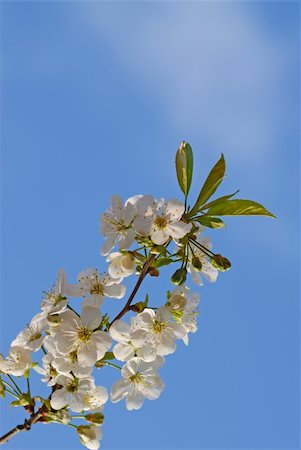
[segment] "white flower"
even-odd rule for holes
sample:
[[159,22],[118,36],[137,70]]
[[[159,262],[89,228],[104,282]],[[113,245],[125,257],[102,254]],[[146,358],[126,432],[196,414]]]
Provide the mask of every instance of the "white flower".
[[21,347],[28,350],[32,352],[38,351],[43,342],[44,337],[42,334],[48,327],[47,321],[44,313],[40,313],[35,315],[28,326],[18,334],[11,344],[11,346],[16,347]]
[[104,296],[112,298],[116,298],[121,299],[125,294],[126,290],[125,286],[121,285],[122,278],[117,279],[113,278],[108,274],[100,274],[97,269],[89,268],[79,273],[78,278],[79,285],[83,296],[90,295],[90,296],[84,299],[83,306],[92,306],[98,308],[103,304]]
[[75,377],[80,378],[87,378],[92,372],[94,366],[89,366],[83,367],[79,365],[77,355],[76,349],[74,352],[68,353],[64,355],[56,354],[52,363],[52,366],[56,369],[59,374],[68,375],[71,371]]
[[186,334],[184,327],[179,323],[172,322],[172,316],[169,310],[165,307],[160,307],[156,312],[148,308],[136,316],[140,327],[135,333],[134,344],[140,347],[144,346],[151,346],[155,347],[157,354],[163,356],[173,353],[176,349],[175,339],[183,339]]
[[164,387],[164,384],[156,371],[158,364],[145,362],[139,358],[134,357],[124,365],[121,371],[123,378],[114,383],[111,389],[111,400],[114,404],[126,397],[126,408],[129,410],[140,409],[144,402],[145,398],[152,400],[157,399],[160,395]]
[[10,374],[16,376],[22,376],[26,370],[30,368],[32,361],[31,356],[29,351],[21,347],[12,346],[9,351],[9,355],[5,360],[0,353],[0,371],[5,372],[3,373]]
[[53,339],[58,351],[63,354],[70,353],[76,351],[79,365],[86,367],[90,367],[94,365],[96,361],[102,358],[110,347],[112,342],[111,338],[108,333],[97,329],[101,322],[102,316],[98,309],[90,307],[83,308],[81,316],[79,317],[75,314],[69,314],[62,322],[59,326],[59,330],[54,333]]
[[[53,365],[54,357],[52,354],[48,353],[42,359],[42,363],[43,367],[37,366],[34,367],[34,370],[40,374],[44,375],[44,378],[42,378],[42,381],[47,383],[47,386],[54,386],[57,382],[58,377],[61,375],[54,367]],[[68,374],[69,377],[73,378],[71,374]]]
[[66,296],[68,295],[72,297],[78,297],[82,296],[80,287],[76,284],[67,284],[66,274],[64,269],[60,269],[58,273],[56,283],[54,289],[49,291],[41,304],[41,308],[45,313],[50,314],[58,314],[66,310],[68,302],[68,298]]
[[137,201],[137,211],[144,211],[134,219],[133,225],[138,233],[144,236],[150,236],[151,240],[157,245],[161,245],[167,242],[169,238],[178,239],[182,238],[190,231],[192,224],[181,221],[181,218],[184,213],[185,209],[183,204],[177,200],[166,201],[162,199],[155,201],[151,196],[147,196]]
[[129,253],[123,254],[119,252],[113,252],[106,257],[106,261],[110,263],[108,270],[109,275],[115,279],[128,277],[134,272],[135,268],[135,260],[133,256]]
[[133,244],[135,237],[135,232],[131,225],[135,215],[135,206],[129,201],[124,205],[121,197],[116,195],[117,196],[112,196],[112,205],[101,217],[101,233],[107,238],[104,243],[101,250],[101,255],[107,255],[115,245],[118,242],[120,248],[124,250],[129,248]]
[[55,390],[51,396],[50,404],[53,409],[59,410],[67,406],[69,406],[71,410],[75,412],[79,412],[83,411],[85,407],[85,403],[84,398],[87,392],[91,391],[95,388],[95,384],[93,378],[91,377],[84,379],[79,379],[75,377],[70,378],[63,375],[57,378],[57,383],[62,386],[62,388]]
[[180,316],[179,320],[181,324],[184,328],[186,332],[186,336],[182,339],[187,346],[189,341],[188,338],[188,333],[195,333],[197,330],[197,317],[199,313],[197,309],[198,304],[200,299],[199,293],[194,293],[188,297],[186,305],[183,310],[183,314]]
[[[188,259],[189,263],[187,267],[188,272],[190,272],[192,277],[194,281],[197,285],[203,285],[202,279],[199,273],[202,273],[209,282],[216,282],[218,274],[218,270],[212,265],[207,255],[201,250],[192,242],[190,243],[192,250],[188,247]],[[196,241],[208,250],[212,250],[212,245],[209,238],[201,238],[198,232]],[[201,271],[197,271],[192,265],[191,261],[193,256],[199,258],[202,264]]]
[[83,398],[85,404],[84,406],[84,410],[88,410],[92,412],[97,412],[101,411],[104,405],[108,400],[108,393],[106,388],[102,386],[96,386],[95,388],[91,390],[86,392]]
[[81,443],[89,449],[92,450],[96,450],[100,447],[100,443],[99,442],[102,438],[102,433],[101,428],[95,425],[81,425],[77,427],[77,431],[79,435]]
[[[114,322],[111,326],[109,331],[112,337],[117,343],[113,348],[113,353],[116,359],[123,361],[127,361],[135,356],[139,357],[145,361],[149,362],[154,360],[157,356],[156,350],[154,346],[148,345],[144,345],[140,346],[136,344],[135,336],[138,332],[138,338],[140,338],[140,333],[139,328],[135,327],[136,322],[133,317],[130,325],[119,319]],[[140,339],[137,340],[140,342]]]

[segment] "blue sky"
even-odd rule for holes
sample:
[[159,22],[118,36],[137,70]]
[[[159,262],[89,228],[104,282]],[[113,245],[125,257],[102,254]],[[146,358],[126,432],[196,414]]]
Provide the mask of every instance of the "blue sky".
[[[212,237],[214,249],[232,260],[232,270],[220,275],[217,284],[202,286],[199,327],[188,348],[180,344],[177,352],[169,357],[161,372],[167,387],[158,401],[148,403],[138,412],[127,412],[123,403],[106,405],[103,450],[124,449],[298,449],[299,445],[299,86],[299,2],[269,2],[2,2],[2,233],[1,352],[6,353],[13,338],[38,310],[43,291],[51,286],[60,267],[64,267],[72,280],[85,267],[106,267],[100,257],[99,215],[109,205],[110,195],[120,193],[124,198],[139,193],[181,198],[174,171],[174,154],[181,140],[190,141],[195,153],[195,171],[191,196],[193,200],[208,171],[223,151],[227,164],[227,175],[220,193],[230,193],[240,188],[240,197],[260,201],[278,217],[276,221],[266,218],[228,218],[226,229],[206,233]],[[54,425],[48,426],[36,425],[30,432],[16,437],[6,447],[17,450],[83,448],[73,430]],[[168,269],[158,279],[149,281],[141,294],[148,290],[154,302],[169,288]],[[23,411],[1,407],[1,432],[23,420]],[[109,387],[117,375],[107,367],[96,379]],[[106,306],[112,311],[120,306],[108,299]],[[41,384],[36,376],[33,389],[38,395]]]

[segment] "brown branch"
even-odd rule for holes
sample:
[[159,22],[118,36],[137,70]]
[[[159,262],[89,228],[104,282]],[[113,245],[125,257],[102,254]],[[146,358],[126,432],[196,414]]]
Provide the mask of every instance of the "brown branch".
[[17,434],[22,431],[28,431],[30,430],[32,425],[36,423],[43,417],[44,413],[48,410],[45,404],[43,404],[38,410],[36,413],[32,414],[30,418],[25,420],[23,424],[19,425],[18,425],[8,432],[1,437],[0,438],[0,445],[2,445],[8,442],[10,438],[11,438]]
[[152,264],[156,257],[153,253],[145,263],[137,281],[137,282],[128,300],[124,307],[120,312],[112,321],[110,324],[110,326],[117,320],[121,318],[124,314],[130,310],[131,303],[133,300],[142,282],[148,273],[149,270]]

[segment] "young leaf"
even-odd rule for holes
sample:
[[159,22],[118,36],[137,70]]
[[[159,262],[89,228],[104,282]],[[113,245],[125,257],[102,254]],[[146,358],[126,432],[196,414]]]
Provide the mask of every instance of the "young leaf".
[[157,268],[168,265],[174,262],[175,261],[171,258],[167,257],[162,257],[164,258],[160,258],[155,261],[154,266],[155,267]]
[[225,174],[225,160],[223,154],[219,160],[212,169],[209,174],[200,192],[196,202],[192,209],[191,209],[187,215],[188,217],[192,217],[194,215],[199,211],[201,207],[214,193],[223,179]]
[[193,220],[195,220],[204,226],[212,228],[223,228],[225,227],[225,223],[220,219],[216,217],[206,216],[208,215],[202,215]]
[[239,191],[238,189],[235,193],[228,195],[223,196],[216,199],[202,206],[199,210],[200,212],[209,208],[219,203],[229,199],[236,195]]
[[262,215],[269,216],[275,218],[275,216],[264,207],[258,203],[250,200],[245,200],[237,199],[235,200],[228,200],[217,204],[213,206],[208,209],[208,214],[211,215],[221,216],[242,215]]
[[176,170],[178,182],[181,189],[186,198],[187,196],[191,185],[193,169],[193,153],[191,147],[187,142],[183,141],[180,146],[176,154]]

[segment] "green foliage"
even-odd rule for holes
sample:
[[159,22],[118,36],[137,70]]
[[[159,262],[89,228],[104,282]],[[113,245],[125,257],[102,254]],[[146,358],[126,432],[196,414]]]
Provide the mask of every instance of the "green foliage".
[[157,259],[153,265],[153,266],[157,268],[168,265],[174,262],[174,260],[172,258],[168,257],[165,257]]
[[226,169],[224,156],[222,154],[220,159],[214,166],[210,172],[200,192],[196,202],[192,209],[191,209],[187,215],[187,217],[193,217],[200,209],[205,203],[214,193],[223,179],[225,174],[225,169]]
[[223,228],[225,227],[225,223],[220,219],[219,218],[205,215],[198,216],[198,217],[194,219],[202,225],[207,227],[216,229],[219,228]]
[[178,182],[181,189],[186,198],[190,189],[192,179],[193,169],[193,153],[191,148],[188,143],[183,141],[180,146],[176,154],[176,170]]
[[275,216],[265,208],[265,207],[258,203],[250,200],[245,200],[237,199],[235,200],[227,200],[219,203],[212,206],[208,209],[208,214],[211,215],[221,216],[242,215],[263,215],[275,218]]

